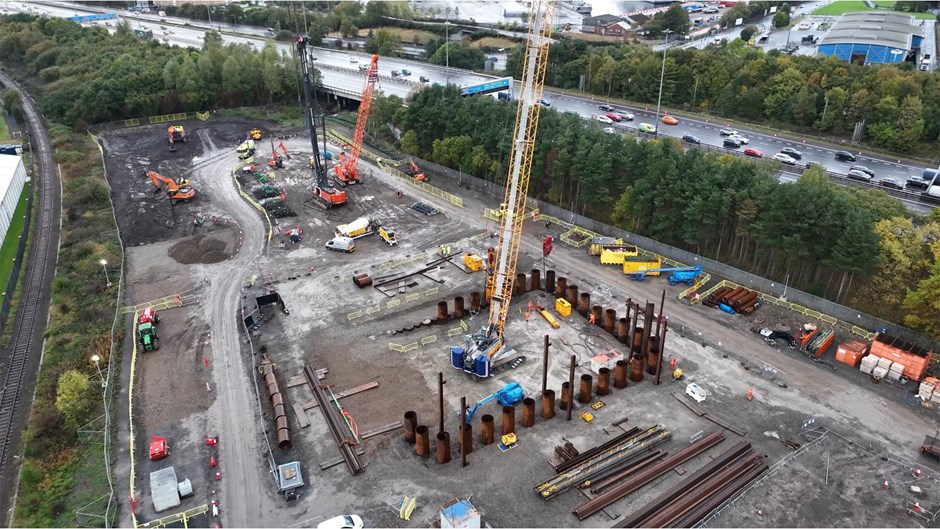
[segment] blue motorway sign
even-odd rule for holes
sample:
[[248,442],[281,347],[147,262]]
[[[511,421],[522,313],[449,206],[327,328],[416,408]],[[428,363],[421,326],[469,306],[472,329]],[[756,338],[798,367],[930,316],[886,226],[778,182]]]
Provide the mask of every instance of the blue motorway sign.
[[462,89],[462,95],[484,94],[494,92],[506,90],[510,90],[512,79],[509,77],[508,77],[480,84],[467,86]]

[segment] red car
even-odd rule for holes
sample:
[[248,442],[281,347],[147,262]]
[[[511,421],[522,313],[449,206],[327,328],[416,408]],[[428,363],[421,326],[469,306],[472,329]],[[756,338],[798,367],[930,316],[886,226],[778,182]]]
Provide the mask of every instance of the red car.
[[622,118],[618,113],[614,112],[610,112],[604,115],[610,119],[615,122],[619,122],[622,121]]
[[743,152],[745,156],[750,156],[754,157],[761,158],[764,156],[762,152],[754,148],[745,148]]

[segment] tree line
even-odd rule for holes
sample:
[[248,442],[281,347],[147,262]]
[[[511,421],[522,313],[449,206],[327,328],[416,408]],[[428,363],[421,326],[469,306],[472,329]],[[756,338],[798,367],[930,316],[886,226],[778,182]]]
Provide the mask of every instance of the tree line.
[[[736,39],[730,43],[701,50],[693,48],[669,50],[666,54],[662,101],[667,106],[734,118],[807,133],[822,133],[841,138],[850,137],[857,123],[864,122],[864,138],[877,146],[904,153],[924,153],[934,158],[940,135],[940,76],[934,73],[917,71],[912,64],[863,66],[828,57],[788,56],[776,50],[766,51],[747,47],[743,41]],[[579,89],[583,80],[584,91],[599,97],[655,104],[658,97],[663,54],[637,44],[595,47],[581,41],[563,40],[551,46],[545,84],[566,89]],[[517,47],[508,57],[506,70],[517,78],[521,77],[521,51]]]
[[279,53],[271,42],[259,51],[245,44],[223,44],[219,33],[208,31],[202,50],[163,45],[154,40],[142,44],[127,24],[121,23],[113,35],[101,27],[85,28],[69,20],[16,15],[0,18],[0,61],[7,67],[19,69],[42,87],[39,104],[47,119],[83,129],[91,124],[136,117],[228,107],[251,106],[296,100],[298,89],[297,59],[293,54]]
[[[796,183],[782,184],[777,181],[779,165],[694,149],[687,151],[672,137],[648,141],[607,133],[575,116],[542,109],[529,195],[639,234],[703,255],[839,302],[847,302],[867,312],[940,337],[940,306],[930,293],[940,282],[940,238],[925,236],[940,228],[940,213],[931,219],[911,218],[902,204],[882,191],[832,185],[822,169],[807,170]],[[506,179],[516,105],[486,97],[463,98],[455,87],[429,87],[412,95],[405,109],[398,97],[381,98],[372,111],[377,123],[391,123],[401,130],[400,148],[405,152],[501,184]],[[897,237],[893,222],[908,226],[907,244],[891,244],[884,237]],[[907,266],[890,252],[904,251],[917,266]],[[892,291],[894,303],[880,303],[876,297]]]

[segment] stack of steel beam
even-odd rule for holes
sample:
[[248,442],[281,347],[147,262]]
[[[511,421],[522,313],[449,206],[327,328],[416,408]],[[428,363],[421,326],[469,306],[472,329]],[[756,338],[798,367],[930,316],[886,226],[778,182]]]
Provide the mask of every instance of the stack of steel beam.
[[614,526],[619,528],[636,527],[691,527],[703,519],[706,515],[767,470],[767,466],[762,455],[751,448],[750,443],[742,441],[684,480],[671,488]]
[[644,458],[649,450],[671,438],[671,433],[657,425],[619,441],[616,445],[604,447],[607,443],[559,465],[558,474],[536,486],[537,493],[545,500],[551,499],[573,486],[588,484],[596,476],[605,476],[614,471],[635,464],[638,459]]

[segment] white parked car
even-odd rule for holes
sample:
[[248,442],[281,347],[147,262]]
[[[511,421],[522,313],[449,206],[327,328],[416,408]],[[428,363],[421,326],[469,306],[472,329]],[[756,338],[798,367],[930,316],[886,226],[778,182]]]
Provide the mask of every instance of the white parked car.
[[352,63],[358,63],[358,58],[354,57],[349,57],[349,62]]
[[786,154],[780,153],[772,155],[772,159],[788,165],[796,165],[796,160],[792,157]]
[[812,28],[812,23],[808,22],[803,22],[798,26],[798,30],[808,30]]
[[598,122],[609,125],[613,123],[613,120],[605,115],[598,115],[596,119]]
[[720,132],[719,130],[721,136],[734,136],[739,135],[737,131],[733,129],[720,129]]
[[606,127],[602,130],[606,133],[611,134],[615,134],[616,132],[616,130],[614,128],[610,127]]
[[736,133],[729,136],[730,138],[735,140],[741,143],[742,144],[746,145],[750,142],[749,141],[746,137],[744,137]]
[[354,515],[343,515],[328,519],[318,524],[316,529],[362,529],[364,526],[363,522],[360,516],[352,514]]

